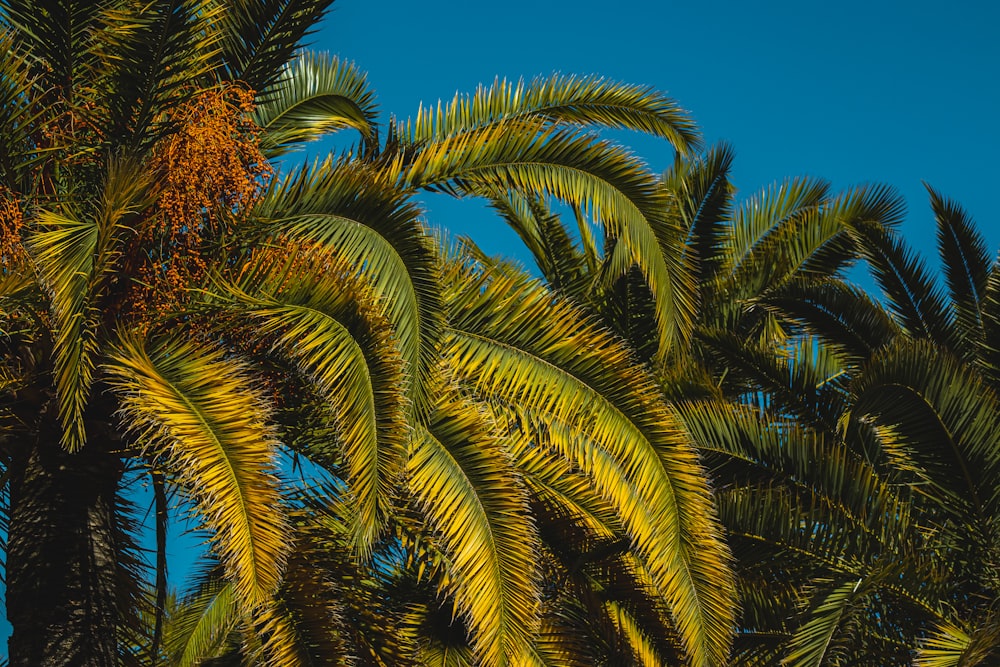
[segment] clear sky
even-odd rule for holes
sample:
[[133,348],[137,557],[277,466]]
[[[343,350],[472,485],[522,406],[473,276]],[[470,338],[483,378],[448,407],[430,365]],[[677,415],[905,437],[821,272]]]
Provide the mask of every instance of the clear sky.
[[[727,140],[736,150],[735,183],[744,196],[773,181],[802,174],[829,179],[837,189],[873,181],[895,186],[908,202],[905,236],[925,254],[934,252],[934,226],[922,180],[958,201],[975,217],[995,254],[1000,241],[1000,205],[995,190],[1000,171],[1000,38],[1000,4],[986,0],[793,2],[786,0],[701,2],[521,0],[488,3],[427,0],[423,2],[338,0],[313,39],[313,46],[355,61],[368,74],[384,113],[403,119],[414,114],[420,102],[432,103],[499,77],[528,78],[551,73],[600,74],[615,80],[652,85],[671,94],[700,124],[708,143]],[[457,233],[471,234],[490,253],[520,253],[514,236],[477,204],[444,202],[430,199],[428,219]],[[658,141],[625,138],[655,171],[662,171],[672,158],[668,146]]]

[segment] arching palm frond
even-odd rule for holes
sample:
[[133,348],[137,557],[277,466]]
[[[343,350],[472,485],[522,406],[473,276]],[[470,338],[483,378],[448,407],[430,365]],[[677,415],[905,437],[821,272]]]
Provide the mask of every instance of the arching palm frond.
[[256,211],[266,223],[265,230],[271,235],[304,243],[316,243],[338,256],[368,283],[381,301],[399,341],[399,347],[414,379],[410,386],[413,404],[419,413],[429,410],[434,370],[438,364],[437,348],[443,325],[439,286],[440,270],[434,247],[418,218],[419,209],[407,201],[405,194],[394,187],[391,177],[356,162],[325,162],[312,170],[307,169],[275,186]]
[[286,247],[281,256],[268,251],[233,270],[239,274],[239,284],[221,284],[213,299],[223,301],[222,313],[236,320],[236,335],[252,346],[267,345],[272,353],[286,360],[321,399],[334,427],[336,442],[306,442],[300,452],[322,466],[342,475],[355,504],[356,519],[354,548],[367,555],[385,521],[402,472],[408,434],[404,363],[376,294],[351,274],[353,269],[328,252]]
[[539,122],[506,123],[446,138],[422,147],[403,168],[403,182],[407,185],[475,195],[481,187],[508,188],[524,193],[551,196],[578,209],[591,212],[604,226],[605,236],[615,238],[624,250],[608,265],[606,280],[611,281],[637,264],[654,295],[660,348],[664,353],[688,336],[694,307],[693,282],[680,264],[681,228],[665,217],[665,197],[653,178],[634,158],[610,143],[560,129],[546,129]]
[[400,126],[398,137],[404,142],[418,144],[452,138],[467,132],[514,120],[540,119],[552,125],[574,125],[585,128],[615,128],[635,130],[667,139],[679,153],[684,154],[697,148],[700,142],[696,125],[677,103],[662,93],[651,88],[612,82],[599,77],[581,77],[555,75],[545,78],[538,78],[528,83],[497,80],[489,88],[480,86],[472,96],[457,95],[450,104],[420,109],[415,118]]
[[262,149],[269,158],[277,157],[307,142],[346,127],[354,128],[366,142],[374,139],[377,110],[374,94],[368,85],[364,74],[350,62],[341,62],[338,58],[304,52],[288,63],[270,86],[258,93],[258,104],[253,118],[263,131]]
[[982,304],[990,269],[990,261],[984,240],[972,220],[957,203],[944,197],[927,185],[931,203],[937,224],[938,246],[949,291],[958,345],[956,351],[966,360],[972,359],[984,336]]
[[280,75],[305,37],[314,30],[316,24],[323,16],[334,0],[227,0],[218,4],[225,10],[219,21],[222,56],[228,79],[242,81],[253,89],[259,91],[269,88]]

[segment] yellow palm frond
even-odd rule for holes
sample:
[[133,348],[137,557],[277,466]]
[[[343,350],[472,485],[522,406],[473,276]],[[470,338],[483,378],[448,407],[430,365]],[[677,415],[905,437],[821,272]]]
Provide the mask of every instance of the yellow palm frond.
[[287,534],[274,467],[276,440],[262,395],[251,388],[256,383],[243,365],[226,357],[223,351],[210,345],[172,339],[153,341],[131,338],[122,341],[111,353],[105,370],[120,401],[123,425],[146,453],[174,475],[183,490],[192,497],[203,525],[214,535],[215,547],[241,607],[247,610],[267,602],[279,585],[287,547]]
[[536,624],[538,599],[537,573],[533,564],[538,542],[531,524],[525,491],[482,409],[455,396],[445,397],[427,425],[417,427],[407,470],[410,490],[430,530],[430,538],[447,560],[444,568],[445,588],[472,631],[472,645],[481,665],[508,665],[530,642]]
[[549,416],[549,445],[590,477],[596,491],[615,509],[636,552],[644,562],[659,592],[665,596],[693,665],[724,664],[734,615],[728,551],[724,544],[708,490],[708,482],[697,455],[672,412],[665,406],[653,381],[634,362],[627,348],[573,307],[532,282],[507,275],[476,274],[473,269],[454,264],[446,284],[463,286],[447,293],[451,327],[444,352],[458,380],[475,393],[491,401],[527,405]]

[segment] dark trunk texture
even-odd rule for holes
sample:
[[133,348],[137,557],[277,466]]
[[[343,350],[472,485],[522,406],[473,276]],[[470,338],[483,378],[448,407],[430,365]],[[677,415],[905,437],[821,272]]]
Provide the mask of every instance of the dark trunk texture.
[[52,418],[52,423],[41,428],[36,441],[14,449],[10,481],[10,524],[7,569],[7,614],[14,631],[8,641],[10,667],[66,666],[81,667],[111,667],[118,662],[117,632],[120,621],[116,595],[115,492],[122,473],[121,458],[109,452],[106,443],[90,442],[80,452],[71,455],[60,447],[58,426]]

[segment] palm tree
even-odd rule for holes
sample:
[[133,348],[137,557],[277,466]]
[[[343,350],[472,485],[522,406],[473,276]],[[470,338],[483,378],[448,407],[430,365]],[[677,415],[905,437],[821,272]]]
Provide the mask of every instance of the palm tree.
[[961,207],[930,190],[947,290],[945,296],[891,228],[862,219],[850,232],[881,289],[884,306],[835,278],[810,284],[792,283],[758,301],[762,307],[800,325],[804,337],[784,360],[758,358],[739,367],[742,376],[757,379],[763,407],[726,421],[717,420],[705,404],[687,406],[686,421],[731,481],[717,494],[745,585],[743,630],[737,634],[737,664],[989,665],[997,656],[997,587],[993,573],[997,544],[994,524],[997,400],[991,332],[995,326],[998,265],[990,262],[984,241]]
[[[450,268],[450,280],[468,282],[481,304],[442,290],[442,264],[411,200],[415,187],[477,192],[507,187],[550,194],[603,214],[637,252],[653,238],[647,220],[635,212],[654,198],[647,175],[622,151],[585,133],[594,125],[636,127],[690,143],[694,128],[669,100],[652,91],[589,79],[556,78],[517,92],[500,83],[464,112],[418,121],[378,144],[373,97],[354,67],[294,49],[329,3],[288,0],[118,2],[0,2],[3,39],[0,173],[5,477],[9,486],[7,577],[11,665],[153,663],[177,643],[163,630],[167,587],[162,545],[167,486],[188,498],[201,525],[210,531],[220,574],[206,589],[243,631],[245,659],[300,665],[320,641],[327,651],[354,651],[336,628],[338,603],[314,591],[344,592],[343,579],[392,552],[384,573],[406,553],[433,577],[415,585],[428,618],[442,596],[455,604],[468,654],[486,665],[562,655],[556,642],[540,647],[542,574],[533,564],[542,547],[531,513],[543,505],[544,470],[530,484],[518,461],[570,466],[581,482],[567,503],[601,503],[619,541],[623,573],[648,589],[644,605],[676,634],[675,650],[697,665],[723,664],[732,619],[725,557],[700,467],[645,377],[613,339],[539,285]],[[147,470],[152,480],[160,541],[152,584],[143,571],[125,495],[127,481]],[[345,127],[361,133],[358,150],[278,179],[267,161],[320,134]],[[336,530],[297,493],[285,492],[298,456],[307,461],[309,496],[341,522]],[[603,609],[642,650],[650,641],[632,627],[635,610],[610,598]],[[669,271],[654,258],[646,269],[663,294],[671,294]],[[352,565],[301,557],[322,548],[350,553]],[[524,295],[519,311],[504,298],[510,289]],[[557,320],[542,336],[543,317],[554,308]],[[592,359],[578,358],[583,346],[601,351]],[[344,599],[372,600],[354,589]]]
[[[113,664],[131,657],[150,639],[135,636],[138,615],[148,600],[121,485],[137,464],[151,467],[158,490],[164,475],[196,501],[242,604],[249,609],[267,600],[279,582],[286,551],[275,466],[276,427],[270,415],[289,400],[284,387],[232,353],[239,345],[237,328],[216,334],[185,310],[186,292],[214,275],[259,261],[239,239],[249,209],[260,199],[270,176],[267,154],[331,128],[353,125],[366,135],[375,110],[360,74],[335,60],[292,56],[296,47],[328,2],[246,2],[227,7],[213,2],[97,3],[52,1],[0,3],[3,102],[0,192],[3,200],[4,460],[10,496],[6,569],[10,664]],[[392,388],[378,397],[385,418],[402,420],[401,388]],[[385,331],[383,320],[375,318],[358,330]],[[271,144],[259,141],[261,130],[273,137]]]

